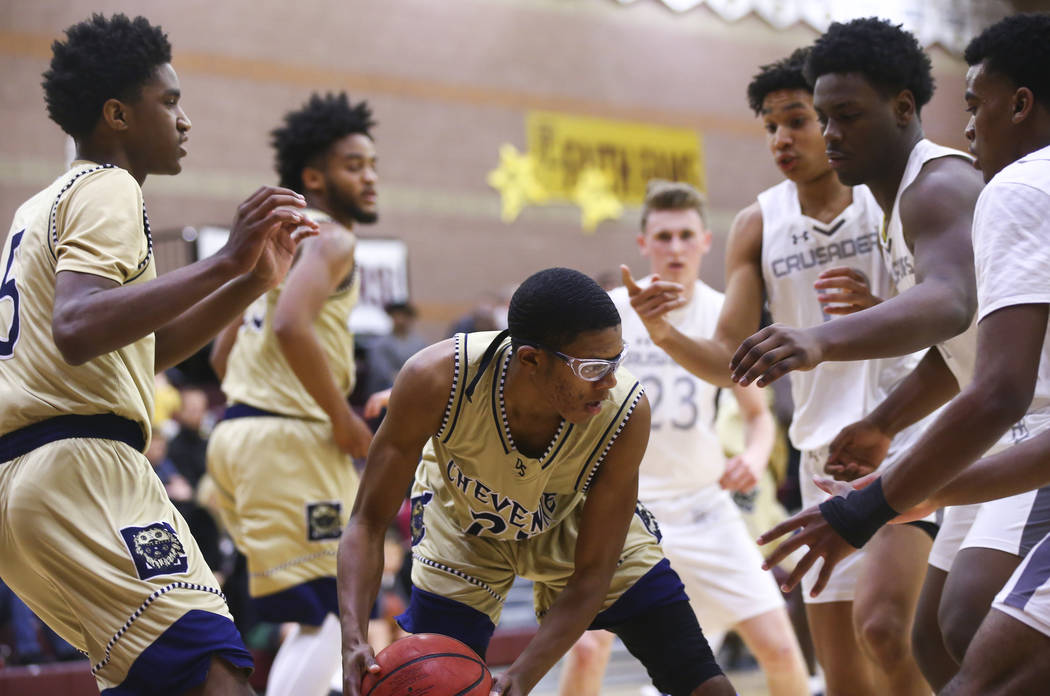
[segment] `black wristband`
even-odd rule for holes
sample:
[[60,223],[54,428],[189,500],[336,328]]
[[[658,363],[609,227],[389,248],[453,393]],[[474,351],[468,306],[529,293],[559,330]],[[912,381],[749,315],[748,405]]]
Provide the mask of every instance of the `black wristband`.
[[881,477],[864,489],[852,491],[847,497],[833,496],[819,505],[821,514],[832,528],[849,543],[856,548],[861,548],[881,527],[899,514],[887,502],[884,494]]

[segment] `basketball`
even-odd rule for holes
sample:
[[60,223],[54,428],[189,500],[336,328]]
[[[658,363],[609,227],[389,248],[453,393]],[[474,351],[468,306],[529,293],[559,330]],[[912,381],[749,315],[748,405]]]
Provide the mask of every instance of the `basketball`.
[[362,683],[363,696],[466,696],[488,696],[492,683],[492,678],[483,660],[465,644],[448,636],[436,634],[414,634],[396,641],[378,654],[375,659],[383,670],[378,674],[366,673]]

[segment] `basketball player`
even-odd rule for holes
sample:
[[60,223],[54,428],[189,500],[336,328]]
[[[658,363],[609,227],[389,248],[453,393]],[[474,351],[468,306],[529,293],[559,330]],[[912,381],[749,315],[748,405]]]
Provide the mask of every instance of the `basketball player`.
[[[773,158],[787,180],[764,192],[735,219],[728,241],[725,303],[712,339],[687,337],[660,315],[680,302],[673,284],[661,279],[633,292],[631,304],[645,323],[654,342],[690,371],[717,385],[732,385],[727,367],[733,351],[758,325],[765,296],[774,320],[796,328],[830,326],[850,317],[834,317],[879,303],[879,297],[892,295],[892,283],[876,247],[880,211],[866,186],[848,187],[838,181],[824,154],[824,144],[808,84],[802,74],[806,51],[798,51],[788,58],[763,68],[748,87],[749,105],[763,120]],[[930,524],[891,527],[866,554],[835,574],[832,590],[817,598],[806,592],[806,610],[817,656],[824,670],[828,694],[919,694],[926,688],[911,656],[906,627],[910,626],[931,542]],[[802,453],[801,485],[804,505],[809,506],[827,497],[810,479],[823,468],[829,443],[840,428],[863,415],[916,363],[912,358],[870,362],[827,364],[791,380],[795,412],[788,436]],[[817,579],[813,573],[804,580],[807,591]]]
[[[834,26],[816,43],[807,68],[815,80],[815,101],[826,117],[826,139],[841,180],[868,182],[886,210],[892,210],[879,241],[893,268],[900,296],[872,311],[850,317],[834,329],[799,332],[766,330],[746,341],[733,359],[738,362],[735,375],[747,382],[771,365],[763,378],[767,381],[793,366],[824,358],[845,359],[879,356],[892,348],[892,337],[898,336],[902,351],[913,349],[915,336],[944,321],[941,313],[955,314],[950,298],[964,291],[963,275],[971,275],[962,252],[969,246],[969,197],[980,191],[977,176],[964,154],[925,141],[915,109],[929,97],[929,62],[913,36],[886,22],[868,18]],[[933,549],[916,621],[914,644],[928,682],[939,688],[950,678],[994,596],[1030,548],[1050,527],[1050,509],[1035,492],[988,505],[978,514],[975,509],[953,509]],[[872,423],[908,422],[903,412],[928,410],[970,382],[977,343],[974,327],[928,352],[916,373],[901,385],[891,398],[904,406],[891,418],[884,403],[870,417]],[[995,417],[983,422],[994,443],[1024,414],[1023,410],[1001,429],[995,422],[1011,412],[993,405],[992,392],[983,392],[988,400],[979,411],[996,410]],[[1046,420],[1031,412],[999,446],[1008,446],[1043,427]],[[873,428],[852,431],[851,438],[867,438]],[[926,83],[910,82],[907,76],[925,74]],[[950,283],[948,262],[954,265],[958,278]],[[941,459],[958,450],[940,449],[937,455]],[[889,68],[899,65],[896,83]],[[969,190],[966,200],[951,199]],[[943,302],[930,302],[941,293]]]
[[[621,318],[624,341],[632,347],[624,363],[645,387],[652,410],[650,439],[640,470],[639,499],[655,516],[663,533],[662,548],[683,581],[696,614],[711,644],[717,646],[726,630],[735,630],[749,647],[765,673],[770,694],[804,696],[809,693],[805,665],[780,592],[771,574],[760,569],[762,559],[728,490],[751,491],[768,462],[776,429],[760,389],[732,387],[747,425],[748,448],[727,465],[714,425],[717,388],[686,371],[654,344],[631,305],[626,286],[610,292]],[[654,276],[683,285],[686,304],[669,315],[668,320],[687,335],[712,336],[724,297],[698,279],[702,258],[710,247],[711,235],[704,222],[704,205],[700,193],[686,183],[655,181],[650,183],[642,214],[642,231],[636,238],[641,254],[649,259],[651,276],[640,282],[646,286]],[[598,696],[612,636],[587,633],[573,649],[562,675],[561,692],[578,696]]]
[[227,245],[212,257],[157,278],[141,185],[149,174],[178,174],[191,123],[180,105],[180,91],[166,35],[143,18],[97,16],[68,28],[65,41],[56,41],[43,84],[50,117],[76,141],[77,158],[68,172],[19,207],[0,259],[0,574],[8,585],[63,638],[89,655],[97,684],[102,694],[252,694],[246,680],[252,664],[214,577],[146,458],[155,374],[191,355],[287,272],[297,236],[316,227],[294,209],[305,206],[302,197],[288,189],[262,188],[239,207]]
[[304,214],[318,224],[319,235],[303,243],[285,282],[258,300],[246,313],[227,361],[222,386],[230,405],[209,441],[208,468],[218,488],[222,518],[248,563],[250,592],[259,618],[275,623],[293,622],[297,625],[281,645],[268,675],[268,695],[327,695],[329,682],[339,667],[339,636],[335,574],[338,539],[358,485],[352,457],[364,458],[372,438],[368,427],[346,401],[354,382],[353,337],[348,328],[349,316],[357,300],[359,280],[355,272],[353,224],[376,221],[376,154],[370,132],[373,122],[367,103],[350,104],[346,94],[313,95],[303,107],[286,115],[283,126],[272,132],[281,185],[304,195],[308,207]]
[[735,692],[715,662],[679,580],[658,546],[659,531],[651,514],[637,502],[638,469],[649,435],[649,404],[639,383],[620,365],[627,349],[620,335],[620,318],[609,296],[591,278],[571,269],[553,268],[531,275],[511,297],[508,331],[461,334],[416,353],[397,376],[386,416],[372,445],[353,512],[339,545],[340,615],[343,627],[344,693],[357,696],[364,670],[379,672],[365,638],[368,613],[381,581],[383,538],[412,478],[413,589],[408,610],[397,619],[406,631],[450,634],[484,656],[508,590],[517,575],[532,579],[539,630],[522,653],[494,685],[492,695],[525,696],[588,627],[612,629],[647,668],[657,689],[675,696],[731,695]]

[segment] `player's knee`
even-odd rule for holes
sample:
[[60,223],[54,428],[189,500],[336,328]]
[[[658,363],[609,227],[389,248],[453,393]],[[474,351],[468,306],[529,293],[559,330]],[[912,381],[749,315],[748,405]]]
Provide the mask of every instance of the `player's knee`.
[[911,656],[908,626],[896,617],[892,617],[885,614],[877,614],[864,620],[858,631],[858,638],[866,654],[880,667],[884,669],[892,669]]
[[778,631],[770,631],[762,634],[759,639],[749,641],[748,646],[764,671],[778,673],[790,671],[797,667],[801,668],[802,662],[801,650],[792,634]]
[[587,671],[601,668],[605,665],[611,647],[612,635],[608,634],[589,631],[583,634],[572,647],[569,654],[570,663],[574,669]]

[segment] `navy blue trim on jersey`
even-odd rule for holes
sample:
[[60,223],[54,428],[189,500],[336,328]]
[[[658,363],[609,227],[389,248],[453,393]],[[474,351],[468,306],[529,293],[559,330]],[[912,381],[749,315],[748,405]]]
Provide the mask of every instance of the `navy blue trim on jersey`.
[[599,612],[587,630],[609,629],[626,622],[653,609],[682,601],[688,601],[683,582],[672,568],[668,559],[663,558],[629,588],[608,608]]
[[281,591],[253,598],[252,603],[260,619],[273,623],[295,622],[312,626],[321,626],[329,612],[338,615],[338,603],[336,579],[332,577],[321,577],[302,583]]
[[135,421],[112,414],[102,414],[88,415],[68,414],[38,422],[0,436],[0,462],[10,461],[42,446],[59,440],[76,438],[112,440],[122,442],[142,453],[145,448],[145,439],[142,428]]
[[236,668],[250,673],[254,666],[252,658],[232,621],[224,616],[201,610],[191,610],[175,622],[135,659],[125,679],[120,685],[102,691],[100,696],[177,696],[203,684],[209,672],[213,656],[221,658]]
[[223,416],[223,420],[228,420],[249,417],[273,417],[290,418],[290,416],[269,411],[245,404],[241,403],[236,403],[227,407]]
[[[456,400],[454,416],[442,440],[443,443],[447,443],[451,437],[455,429],[461,410],[462,404],[469,387],[461,387],[458,396],[455,392],[458,385],[453,384],[453,396]],[[466,385],[469,374],[468,347],[468,333],[462,333],[462,347],[456,346],[457,350],[457,357],[461,353],[461,359],[463,367],[462,384]]]
[[1044,538],[1050,533],[1050,487],[1045,487],[1037,490],[1022,533],[1018,554],[1023,558]]
[[568,440],[575,426],[573,423],[569,423],[568,427],[564,433],[554,452],[546,459],[541,466],[541,470],[545,470],[553,463],[563,447]]
[[592,469],[596,455],[606,446],[609,435],[612,430],[620,425],[620,416],[629,404],[633,406],[633,397],[641,384],[636,381],[622,402],[614,418],[609,423],[595,447],[587,458],[577,478],[573,489],[578,491],[585,474]]
[[409,605],[405,612],[396,617],[399,626],[409,633],[434,633],[450,636],[464,643],[484,660],[495,626],[486,614],[466,604],[413,586],[411,592]]
[[509,424],[503,422],[501,415],[498,409],[498,399],[502,397],[503,362],[505,358],[502,349],[491,362],[493,366],[493,376],[492,380],[490,405],[494,423],[498,432],[501,444],[506,454],[510,454],[511,448],[506,432],[509,428]]
[[1036,591],[1050,579],[1050,537],[1046,537],[1029,555],[1026,560],[1027,564],[1008,594],[1003,603],[1014,608],[1023,610]]

